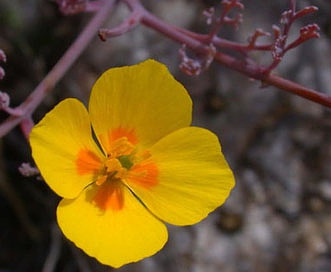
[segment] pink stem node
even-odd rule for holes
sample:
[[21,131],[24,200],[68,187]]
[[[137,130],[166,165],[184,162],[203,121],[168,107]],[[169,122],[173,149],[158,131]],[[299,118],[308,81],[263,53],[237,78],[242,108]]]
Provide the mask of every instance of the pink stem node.
[[23,111],[18,108],[13,108],[9,107],[10,103],[10,97],[7,93],[3,92],[0,91],[0,110],[1,110],[9,114],[10,115],[18,117],[22,116],[24,114]]
[[248,46],[250,49],[254,49],[256,47],[258,38],[261,37],[271,36],[272,35],[268,32],[263,31],[263,30],[259,28],[257,29],[256,29],[254,33],[248,38],[248,44],[249,42]]
[[25,117],[20,123],[20,126],[21,130],[26,138],[28,140],[29,140],[29,136],[31,131],[34,126],[34,122],[31,116],[27,116],[29,117]]

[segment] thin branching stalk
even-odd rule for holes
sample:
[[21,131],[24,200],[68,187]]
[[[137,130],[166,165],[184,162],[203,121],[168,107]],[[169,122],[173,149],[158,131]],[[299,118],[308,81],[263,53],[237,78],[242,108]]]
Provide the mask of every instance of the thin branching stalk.
[[[271,73],[279,64],[287,52],[310,39],[319,37],[319,27],[315,24],[310,24],[301,28],[299,35],[292,43],[287,43],[288,34],[295,20],[317,11],[317,7],[309,6],[296,12],[296,0],[289,0],[289,9],[282,14],[279,26],[275,25],[272,27],[273,33],[273,39],[270,43],[262,44],[257,41],[263,36],[272,36],[271,34],[260,29],[256,29],[246,44],[239,43],[220,38],[218,34],[224,24],[232,24],[235,28],[240,24],[242,16],[238,14],[233,17],[227,16],[230,10],[241,10],[245,7],[240,0],[222,0],[224,10],[219,18],[215,18],[215,12],[208,12],[207,22],[216,24],[211,27],[210,33],[204,34],[197,33],[166,23],[145,9],[140,0],[123,0],[91,1],[69,0],[57,0],[60,10],[65,14],[70,14],[82,12],[98,12],[59,61],[24,102],[16,108],[10,108],[6,94],[1,93],[0,105],[1,109],[10,115],[0,126],[0,138],[8,133],[11,129],[20,123],[24,134],[28,135],[31,125],[30,119],[33,112],[80,55],[92,39],[98,34],[102,40],[125,34],[141,24],[180,44],[179,55],[181,59],[180,68],[189,75],[197,75],[209,67],[210,63],[214,61],[228,68],[239,72],[248,77],[262,82],[262,86],[274,86],[285,91],[299,96],[327,107],[331,109],[331,96],[322,93]],[[127,18],[119,25],[109,29],[101,28],[102,23],[109,15],[115,4],[120,2],[125,3],[131,12]],[[268,51],[272,53],[272,63],[268,66],[263,66],[255,62],[248,54],[253,51]],[[0,61],[6,61],[4,53],[0,50]],[[189,50],[196,57],[190,58],[185,50]],[[223,53],[224,47],[228,51],[241,54]],[[3,70],[0,66],[0,77],[5,75]]]
[[18,124],[31,115],[36,108],[42,101],[47,94],[53,89],[56,83],[60,80],[89,44],[92,39],[96,37],[99,28],[100,28],[114,6],[116,0],[107,0],[102,7],[91,20],[74,42],[52,69],[22,104],[15,108],[20,114],[19,116],[10,115],[0,126],[0,137],[5,135]]

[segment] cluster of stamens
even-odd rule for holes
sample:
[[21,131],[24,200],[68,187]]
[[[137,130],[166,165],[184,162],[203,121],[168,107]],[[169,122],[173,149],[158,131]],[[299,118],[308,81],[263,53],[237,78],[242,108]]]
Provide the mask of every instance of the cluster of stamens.
[[114,179],[123,179],[126,177],[127,173],[134,164],[133,159],[134,161],[135,146],[125,137],[121,137],[112,143],[109,151],[107,157],[104,162],[104,167],[101,173],[96,181],[96,185],[101,185],[105,182]]

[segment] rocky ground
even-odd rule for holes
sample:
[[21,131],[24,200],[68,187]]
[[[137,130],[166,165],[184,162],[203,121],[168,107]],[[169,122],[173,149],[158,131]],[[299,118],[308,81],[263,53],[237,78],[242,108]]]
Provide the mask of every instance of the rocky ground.
[[[86,101],[92,84],[98,75],[108,67],[135,63],[147,58],[154,58],[167,64],[176,77],[186,86],[194,101],[194,124],[212,130],[219,136],[224,152],[236,176],[236,187],[225,205],[213,212],[207,219],[196,225],[188,227],[169,226],[169,241],[163,250],[156,255],[140,262],[122,267],[117,271],[232,272],[284,272],[331,272],[331,111],[321,106],[286,93],[273,87],[261,88],[259,83],[216,64],[198,77],[188,77],[178,70],[178,53],[179,45],[142,26],[124,36],[103,43],[96,39],[37,110],[34,117],[37,121],[55,104],[63,98],[73,96]],[[40,179],[21,177],[18,168],[22,162],[32,162],[28,144],[19,129],[15,129],[0,141],[0,271],[112,271],[76,248],[62,236],[55,223],[55,210],[58,199]],[[0,5],[0,47],[9,55],[5,68],[8,76],[0,84],[0,89],[10,93],[13,105],[19,104],[46,74],[88,20],[88,15],[61,16],[54,3],[44,0],[1,0]],[[300,23],[318,22],[321,28],[321,38],[310,41],[288,54],[275,72],[280,75],[331,95],[331,23],[330,18],[331,4],[327,1],[297,1],[299,7],[313,4],[320,7],[320,12],[307,18]],[[201,12],[205,7],[219,1],[158,0],[146,1],[149,8],[162,18],[177,25],[197,30],[205,28]],[[237,33],[226,29],[223,36],[242,42],[258,27],[271,31],[271,24],[278,23],[279,14],[286,9],[289,1],[242,1],[246,6],[243,25]],[[109,21],[108,25],[121,18],[125,11],[116,13]],[[257,60],[264,62],[270,60],[268,54],[256,56]],[[299,21],[293,28],[294,35],[300,28]]]

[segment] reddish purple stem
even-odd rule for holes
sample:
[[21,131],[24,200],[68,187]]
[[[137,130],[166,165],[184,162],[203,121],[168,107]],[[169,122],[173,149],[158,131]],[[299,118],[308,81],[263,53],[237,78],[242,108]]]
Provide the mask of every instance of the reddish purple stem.
[[0,126],[0,137],[4,136],[13,128],[25,119],[28,118],[48,93],[52,90],[54,86],[63,76],[80,55],[94,37],[95,37],[98,30],[114,6],[115,0],[106,0],[101,8],[70,47],[53,68],[24,102],[15,109],[15,110],[23,112],[21,116],[9,116]]
[[[214,57],[217,62],[229,68],[237,71],[247,76],[261,81],[265,84],[274,86],[307,99],[325,106],[331,108],[331,97],[327,95],[288,80],[272,74],[265,74],[263,68],[251,61],[249,64],[221,52],[216,52]],[[145,10],[142,19],[142,23],[147,26],[159,32],[173,40],[185,45],[193,51],[200,54],[204,54],[208,55],[210,51],[209,47],[198,40],[188,35],[184,35],[185,31],[179,31],[177,27],[174,27],[164,22]],[[125,0],[128,4],[138,3],[138,0]]]

